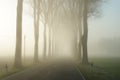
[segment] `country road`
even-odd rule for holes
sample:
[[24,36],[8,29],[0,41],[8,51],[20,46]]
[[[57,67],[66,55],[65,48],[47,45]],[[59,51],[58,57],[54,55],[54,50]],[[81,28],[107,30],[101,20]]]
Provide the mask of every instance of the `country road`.
[[3,79],[1,80],[84,80],[84,78],[79,70],[77,69],[75,64],[74,63],[66,62],[54,62],[52,63],[48,63],[50,64],[40,66],[40,65],[37,66],[23,71],[10,76]]

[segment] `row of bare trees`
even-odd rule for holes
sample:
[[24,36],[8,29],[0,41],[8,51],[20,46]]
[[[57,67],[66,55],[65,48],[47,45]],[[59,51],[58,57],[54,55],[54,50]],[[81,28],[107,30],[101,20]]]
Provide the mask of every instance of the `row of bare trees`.
[[[63,24],[64,22],[68,22],[68,23],[73,26],[68,28],[68,29],[71,28],[73,29],[73,32],[75,36],[75,42],[74,40],[75,48],[76,52],[74,54],[78,61],[82,60],[83,63],[88,64],[88,53],[87,49],[88,35],[88,17],[98,15],[98,9],[100,5],[103,0],[29,0],[29,4],[30,4],[32,9],[33,9],[34,25],[34,38],[35,42],[34,47],[34,63],[38,63],[39,61],[38,53],[39,46],[38,48],[39,38],[39,31],[40,21],[44,26],[44,48],[43,59],[46,59],[53,56],[55,53],[55,32],[58,26],[61,26],[58,24]],[[21,50],[22,44],[22,20],[23,4],[23,0],[18,0],[17,9],[17,19],[16,24],[17,22],[16,29],[16,43],[15,60],[15,67],[19,68],[22,67],[22,58],[21,53],[22,55],[22,48]],[[47,28],[49,33],[45,32],[47,31]],[[83,55],[82,59],[81,56],[81,55]]]

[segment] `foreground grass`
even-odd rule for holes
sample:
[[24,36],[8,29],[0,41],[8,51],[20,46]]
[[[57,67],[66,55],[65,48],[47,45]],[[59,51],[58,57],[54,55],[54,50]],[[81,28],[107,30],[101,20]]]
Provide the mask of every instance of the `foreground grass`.
[[[8,76],[12,75],[19,72],[29,68],[33,66],[33,62],[31,58],[26,59],[26,62],[25,60],[23,64],[24,66],[24,67],[20,69],[14,68],[13,67],[13,58],[8,59],[10,58],[2,58],[0,62],[0,79],[1,79]],[[8,70],[9,69],[7,73],[4,67],[5,67],[5,64],[9,65],[8,66]]]
[[88,65],[79,65],[79,68],[81,72],[85,78],[87,80],[115,80],[114,77],[115,76],[113,76],[108,72],[100,68],[96,67],[92,67]]
[[21,71],[25,69],[25,68],[18,69],[14,68],[13,68],[7,72],[1,72],[0,75],[0,79],[2,79],[3,78],[11,75]]
[[80,70],[83,74],[86,80],[120,80],[120,75],[119,77],[120,73],[120,61],[119,63],[120,59],[120,58],[92,58],[88,60],[91,60],[89,61],[94,63],[94,66],[86,65],[81,64],[79,65],[78,66]]
[[115,76],[115,80],[120,80],[120,58],[119,57],[117,58],[90,58],[90,61],[93,62],[94,62],[94,64],[105,69],[105,70],[109,72],[114,76]]
[[25,65],[23,65],[25,66],[19,69],[15,68],[11,68],[8,72],[1,72],[0,75],[0,80],[11,75],[15,75],[13,74],[17,73],[30,69],[35,67],[38,66],[44,67],[47,63],[43,62],[40,62],[40,64],[36,63],[37,64],[31,64],[27,65],[29,64]]

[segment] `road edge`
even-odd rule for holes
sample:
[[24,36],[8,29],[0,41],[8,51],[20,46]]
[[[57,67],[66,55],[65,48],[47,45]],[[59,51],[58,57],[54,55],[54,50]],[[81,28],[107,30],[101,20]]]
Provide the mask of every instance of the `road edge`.
[[75,68],[82,77],[84,79],[82,80],[86,80],[82,73],[80,71],[78,67],[76,65]]

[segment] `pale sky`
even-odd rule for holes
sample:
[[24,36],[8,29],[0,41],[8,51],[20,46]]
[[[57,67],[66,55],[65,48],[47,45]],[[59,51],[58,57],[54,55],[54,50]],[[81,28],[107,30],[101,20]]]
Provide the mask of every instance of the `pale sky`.
[[[120,0],[109,0],[109,2],[103,5],[102,10],[102,16],[100,18],[90,19],[89,20],[89,42],[96,42],[102,39],[103,38],[109,38],[120,37],[120,19]],[[6,56],[4,57],[14,56],[15,48],[15,43],[16,25],[16,10],[17,0],[0,0],[0,57]],[[26,52],[27,53],[33,53],[34,38],[33,35],[33,21],[31,17],[28,13],[30,12],[28,11],[24,11],[28,8],[25,4],[24,6],[25,10],[24,8],[23,19],[23,35],[25,34],[27,36],[26,43],[27,41],[26,46],[28,48]],[[42,38],[43,29],[41,25],[40,30],[40,35]],[[42,40],[41,39],[39,44],[42,44]],[[42,48],[39,49],[42,50]],[[91,55],[91,54],[92,53],[88,54]],[[93,53],[92,54],[93,56]]]
[[[98,50],[98,49],[100,45],[99,45],[102,40],[106,39],[110,40],[109,39],[111,40],[112,38],[113,40],[117,38],[118,41],[120,38],[120,14],[119,16],[120,12],[120,0],[108,0],[108,2],[103,5],[102,8],[102,16],[100,18],[90,19],[89,20],[89,39],[88,37],[89,41],[88,45],[89,47],[88,46],[89,50],[88,48],[89,52],[89,56],[95,56],[99,57],[104,56],[116,57],[120,57],[120,53],[119,52],[117,53],[113,52],[115,53],[111,53],[110,54],[111,50],[107,49],[105,50],[108,51],[108,53],[107,53],[100,49],[101,50]],[[116,43],[119,44],[120,42],[115,42],[116,45]],[[114,46],[114,51],[116,48],[116,46]],[[113,44],[115,43],[110,43]],[[98,51],[96,51],[97,49]]]
[[108,0],[108,2],[103,5],[102,8],[102,16],[99,18],[93,19],[89,19],[89,34],[90,32],[89,36],[90,34],[90,40],[91,38],[91,37],[95,39],[95,38],[99,39],[103,37],[109,37],[114,38],[112,37],[118,36],[116,37],[120,36],[120,30],[119,32],[120,28],[120,21],[119,23],[120,19],[120,14],[119,16],[120,12],[120,0]]

